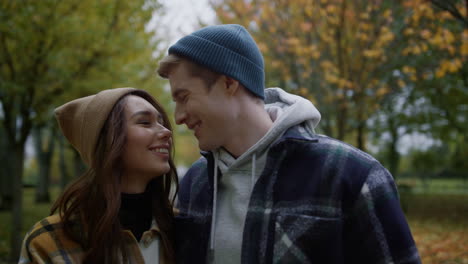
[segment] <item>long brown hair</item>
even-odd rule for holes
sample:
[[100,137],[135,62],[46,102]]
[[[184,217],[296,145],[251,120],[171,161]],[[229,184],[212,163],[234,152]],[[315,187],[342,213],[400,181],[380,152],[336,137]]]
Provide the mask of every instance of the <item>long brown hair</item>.
[[[122,174],[121,158],[126,140],[124,111],[127,94],[119,100],[114,106],[106,121],[98,139],[94,157],[90,167],[83,175],[70,184],[54,204],[51,210],[51,215],[59,211],[64,229],[68,236],[82,245],[86,252],[83,263],[119,263],[121,259],[127,259],[122,229],[118,215],[120,210],[121,196],[120,190]],[[169,260],[174,260],[174,233],[172,220],[173,212],[172,208],[178,189],[178,180],[176,168],[173,161],[174,149],[173,143],[169,160],[170,171],[162,176],[156,177],[148,184],[147,189],[152,195],[152,214],[157,223],[160,230],[164,257]],[[165,127],[172,131],[171,125],[166,112],[162,107],[153,97],[143,90],[137,90],[128,94],[139,96],[151,103],[159,112],[163,118]],[[83,232],[74,231],[78,220]],[[171,186],[176,188],[171,200],[170,198]]]

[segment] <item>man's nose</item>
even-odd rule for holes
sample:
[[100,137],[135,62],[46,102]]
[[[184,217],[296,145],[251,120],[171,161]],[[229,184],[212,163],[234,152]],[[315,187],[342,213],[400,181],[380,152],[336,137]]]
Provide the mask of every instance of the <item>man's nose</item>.
[[185,123],[187,116],[186,111],[181,107],[177,105],[176,106],[174,114],[175,116],[175,121],[177,125],[181,125],[181,124]]

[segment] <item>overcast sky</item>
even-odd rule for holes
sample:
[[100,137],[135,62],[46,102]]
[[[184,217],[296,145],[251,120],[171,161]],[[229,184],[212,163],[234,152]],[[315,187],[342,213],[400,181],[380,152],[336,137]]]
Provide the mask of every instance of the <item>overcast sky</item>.
[[157,26],[158,37],[163,38],[167,40],[167,46],[177,41],[181,37],[190,33],[199,28],[199,21],[208,24],[214,24],[216,15],[209,5],[208,0],[160,0],[164,7],[164,11],[161,18],[159,14],[155,16],[153,20],[150,24],[150,26]]

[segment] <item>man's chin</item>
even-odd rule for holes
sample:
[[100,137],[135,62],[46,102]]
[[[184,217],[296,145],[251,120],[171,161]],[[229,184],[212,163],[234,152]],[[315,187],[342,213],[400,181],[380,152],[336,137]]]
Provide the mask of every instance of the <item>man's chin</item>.
[[199,142],[199,149],[202,151],[212,151],[216,149],[216,147],[212,146],[205,145]]

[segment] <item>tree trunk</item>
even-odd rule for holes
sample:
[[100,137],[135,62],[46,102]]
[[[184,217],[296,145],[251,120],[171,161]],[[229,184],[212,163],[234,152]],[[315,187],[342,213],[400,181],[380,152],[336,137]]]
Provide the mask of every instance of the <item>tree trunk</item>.
[[358,110],[357,115],[357,140],[356,138],[357,148],[358,148],[363,151],[366,151],[365,140],[366,125],[366,121],[364,117],[365,116],[364,111],[362,104],[358,107],[357,112]]
[[65,145],[64,138],[63,134],[58,136],[59,150],[59,158],[60,178],[60,186],[61,190],[64,190],[70,178],[67,169],[65,155]]
[[[2,161],[2,165],[0,169],[0,210],[11,210],[13,206],[13,191],[11,187],[13,186],[13,171],[11,167],[12,165],[12,159],[11,152],[8,156],[6,150],[4,155],[2,155],[1,159]],[[6,148],[1,147],[5,150]]]
[[364,121],[358,121],[357,134],[357,148],[358,148],[363,151],[366,151],[365,133],[366,122]]
[[396,126],[394,121],[392,117],[390,117],[388,122],[389,128],[389,130],[391,137],[389,145],[388,154],[389,170],[395,179],[396,179],[398,172],[399,163],[400,159],[400,154],[397,150],[397,145],[399,137],[398,136],[398,126]]
[[347,107],[343,105],[343,104],[339,102],[338,105],[337,124],[337,139],[340,140],[344,140],[344,139],[346,132],[347,112]]
[[11,142],[10,146],[8,153],[11,153],[12,157],[12,171],[15,173],[12,175],[13,186],[11,186],[13,193],[13,200],[11,232],[11,259],[15,261],[19,259],[20,252],[23,233],[22,228],[23,191],[22,178],[24,168],[23,164],[24,160],[24,148],[25,142],[16,143]]
[[[12,165],[11,159],[12,159],[11,153],[8,153],[8,151],[2,151],[0,154],[0,159],[2,162],[2,166],[0,166],[0,210],[11,210],[12,208],[13,195],[12,188],[13,184],[12,179],[13,181],[11,165]],[[4,132],[3,127],[0,126],[0,149],[7,150],[7,138]]]
[[[49,128],[48,131],[50,133],[44,133],[46,129],[44,128],[35,128],[33,132],[34,139],[37,156],[39,163],[39,172],[38,183],[36,188],[35,203],[46,203],[50,202],[50,195],[49,191],[50,179],[50,175],[52,159],[54,151],[55,143],[55,132],[54,128]],[[44,148],[44,140],[48,136],[44,134],[49,134],[48,140],[46,140],[48,146]]]

